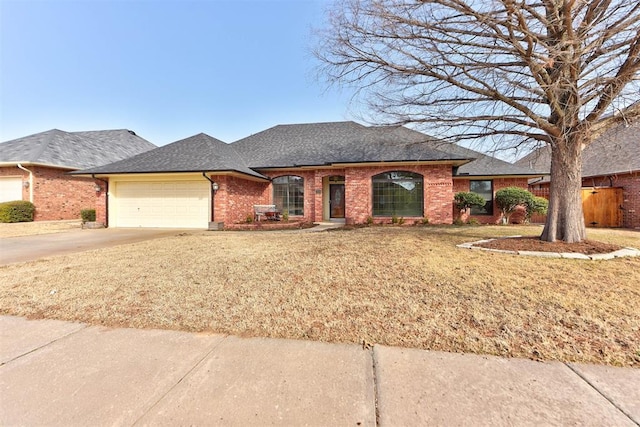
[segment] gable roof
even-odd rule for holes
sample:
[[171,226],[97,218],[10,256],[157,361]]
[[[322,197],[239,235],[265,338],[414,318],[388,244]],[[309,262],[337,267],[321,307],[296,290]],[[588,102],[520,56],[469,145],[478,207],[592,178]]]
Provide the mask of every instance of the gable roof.
[[233,171],[260,178],[267,179],[260,171],[274,168],[316,167],[329,165],[404,162],[443,162],[459,168],[456,176],[488,176],[513,175],[537,177],[541,175],[527,168],[514,165],[457,145],[447,144],[422,133],[400,126],[367,127],[354,122],[340,122],[279,125],[229,144],[202,133],[118,162],[77,172],[79,174],[109,174],[171,172],[196,172]]
[[[584,148],[582,155],[582,176],[587,177],[628,173],[635,171],[640,171],[640,119],[630,123],[622,123],[613,127]],[[516,162],[517,165],[530,166],[549,172],[551,161],[551,147],[547,145],[534,151]]]
[[67,132],[56,129],[47,131],[8,141],[0,144],[0,163],[12,163],[39,164],[73,170],[98,166],[120,160],[154,148],[153,144],[137,135],[132,131],[124,129],[81,132]]
[[[512,176],[540,176],[546,173],[531,168],[525,165],[516,165],[508,162],[456,144],[440,140],[430,137],[429,142],[430,146],[436,149],[447,152],[453,157],[472,159],[472,161],[464,164],[459,167],[455,173],[454,177],[465,177]],[[415,133],[425,136],[421,133],[404,127],[398,127],[396,132],[401,132],[405,135],[409,133]]]
[[165,172],[200,172],[223,171],[233,171],[260,178],[267,178],[262,175],[248,168],[243,160],[230,145],[208,135],[202,133],[174,142],[117,162],[106,165],[80,171],[79,173],[88,174],[144,173]]
[[354,122],[331,122],[303,124],[279,125],[237,141],[231,144],[252,169],[264,169],[303,166],[318,166],[331,164],[381,162],[422,161],[455,161],[459,163],[467,163],[472,158],[456,155],[435,149],[431,143],[434,139],[426,135],[400,127],[367,127]]

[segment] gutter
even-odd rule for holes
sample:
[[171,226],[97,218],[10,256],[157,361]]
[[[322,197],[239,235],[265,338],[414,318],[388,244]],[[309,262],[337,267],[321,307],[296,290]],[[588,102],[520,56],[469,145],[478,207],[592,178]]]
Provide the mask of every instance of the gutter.
[[105,183],[105,225],[104,223],[105,228],[108,228],[109,218],[109,181],[101,178],[96,178],[95,174],[91,174],[91,177],[95,180],[100,181]]
[[33,178],[33,172],[23,167],[21,163],[16,163],[17,167],[20,169],[29,173],[29,200],[32,204],[34,201]]

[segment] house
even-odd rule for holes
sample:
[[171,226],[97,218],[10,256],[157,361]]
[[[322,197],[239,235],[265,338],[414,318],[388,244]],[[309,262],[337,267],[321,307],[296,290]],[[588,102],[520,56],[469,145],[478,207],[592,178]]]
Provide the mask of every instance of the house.
[[487,210],[476,214],[479,221],[493,223],[498,217],[493,205],[493,194],[502,187],[516,185],[526,187],[528,180],[542,176],[528,168],[516,166],[458,146],[445,145],[425,134],[402,127],[369,127],[353,122],[322,123],[279,125],[229,144],[202,133],[111,164],[74,172],[80,176],[91,176],[108,182],[108,193],[99,193],[105,200],[99,203],[98,219],[114,227],[151,227],[206,228],[212,223],[223,223],[228,229],[253,217],[253,205],[274,204],[291,218],[309,222],[332,221],[363,223],[370,218],[377,222],[390,221],[394,216],[416,221],[427,217],[434,224],[450,224],[453,220],[453,191],[478,190],[489,201]]
[[68,172],[111,163],[157,147],[129,130],[113,130],[78,132],[69,132],[53,129],[0,144],[0,202],[18,200],[31,201],[35,206],[35,220],[64,220],[80,218],[80,210],[95,207],[97,191],[101,192],[105,184],[90,177],[68,175]]
[[[583,149],[582,157],[583,208],[587,225],[597,225],[608,220],[613,221],[612,226],[621,226],[627,228],[640,228],[640,119],[632,122],[623,122],[610,129]],[[516,165],[533,168],[544,171],[550,171],[551,155],[550,147],[544,146],[517,161]],[[529,187],[532,192],[542,195],[548,194],[550,184],[549,177],[530,181]],[[591,212],[592,206],[597,212]]]

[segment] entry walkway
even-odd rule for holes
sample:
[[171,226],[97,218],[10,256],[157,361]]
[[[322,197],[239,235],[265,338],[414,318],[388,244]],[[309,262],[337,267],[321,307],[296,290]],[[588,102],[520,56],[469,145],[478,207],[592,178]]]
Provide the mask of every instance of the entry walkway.
[[578,364],[548,363],[465,354],[455,354],[381,346],[365,347],[357,345],[188,333],[158,330],[116,329],[50,320],[29,321],[18,317],[0,316],[0,425],[98,426],[103,425],[334,425],[599,425],[634,426],[640,421],[640,370]]

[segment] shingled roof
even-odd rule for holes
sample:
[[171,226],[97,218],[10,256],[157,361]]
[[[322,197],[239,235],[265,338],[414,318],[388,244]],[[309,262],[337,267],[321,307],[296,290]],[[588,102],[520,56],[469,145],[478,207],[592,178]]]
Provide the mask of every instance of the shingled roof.
[[152,143],[138,136],[134,132],[125,129],[79,132],[67,132],[56,129],[0,143],[0,163],[16,163],[45,165],[73,170],[93,167],[110,163],[156,148]]
[[466,163],[470,158],[452,155],[434,148],[431,144],[432,138],[419,132],[404,132],[402,127],[367,127],[354,122],[319,123],[286,125],[279,125],[237,141],[231,144],[245,160],[251,168],[260,169],[299,166],[317,166],[330,164],[380,162],[456,160]]
[[203,133],[201,133],[123,160],[106,165],[81,171],[78,173],[87,174],[147,173],[162,172],[200,172],[223,171],[234,171],[252,176],[267,179],[264,176],[250,169],[236,151],[230,145]]
[[[640,170],[640,119],[630,123],[622,123],[610,129],[601,136],[585,147],[582,154],[582,177],[589,177],[622,174]],[[549,146],[544,146],[517,161],[516,165],[531,167],[548,172],[551,164],[551,150]]]
[[[538,176],[547,174],[543,171],[536,170],[527,166],[513,164],[458,145],[433,138],[429,138],[429,145],[433,148],[442,151],[447,152],[451,158],[464,158],[474,160],[460,166],[457,170],[454,176],[459,177],[477,177],[500,176]],[[426,136],[419,132],[403,127],[397,127],[395,132],[404,138],[408,138],[411,133]]]
[[199,134],[118,162],[78,172],[84,174],[90,173],[101,174],[169,172],[194,172],[235,171],[257,177],[266,178],[258,172],[266,169],[365,163],[394,162],[445,162],[454,166],[459,166],[458,175],[477,175],[481,176],[510,175],[541,176],[528,168],[514,165],[456,145],[445,144],[425,134],[400,126],[367,127],[351,121],[339,122],[279,125],[229,144],[223,142],[204,134]]

